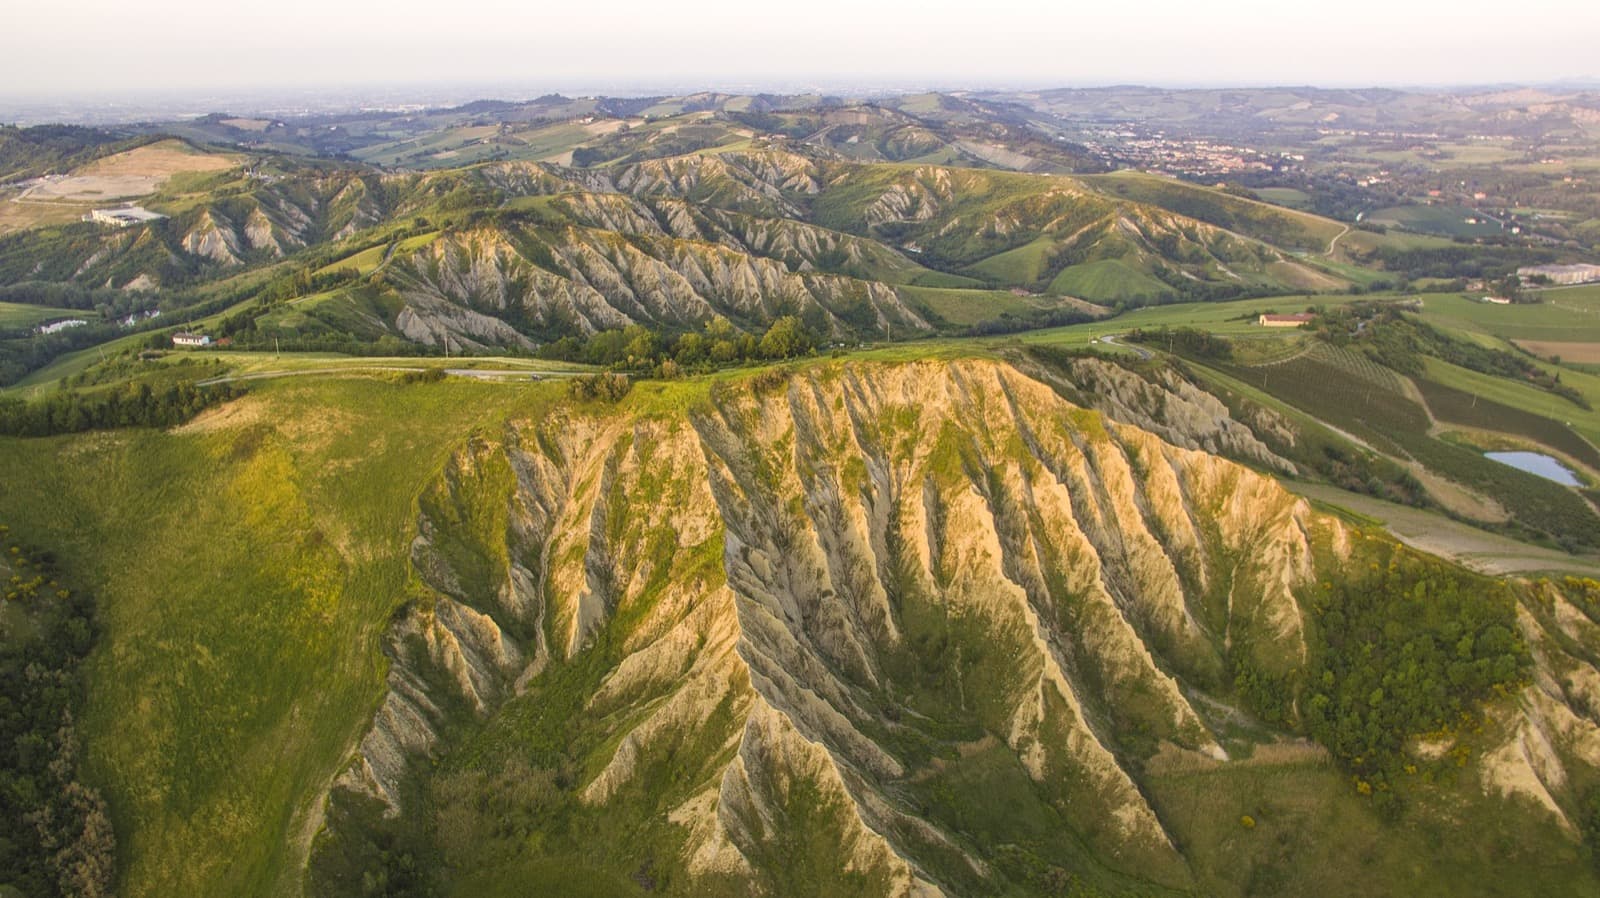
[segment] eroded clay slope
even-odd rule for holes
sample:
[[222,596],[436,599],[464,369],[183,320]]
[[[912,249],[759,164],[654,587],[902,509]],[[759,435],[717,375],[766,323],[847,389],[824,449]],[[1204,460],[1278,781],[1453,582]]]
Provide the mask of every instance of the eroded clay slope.
[[[776,384],[721,386],[686,414],[569,409],[471,441],[423,496],[413,558],[424,592],[392,629],[390,692],[341,787],[381,798],[393,814],[405,811],[402,784],[419,759],[447,750],[451,720],[491,717],[564,667],[600,666],[572,728],[587,762],[574,799],[594,807],[646,805],[680,826],[682,861],[690,873],[762,880],[774,854],[798,826],[824,833],[845,866],[896,894],[967,893],[988,875],[979,855],[918,799],[957,758],[999,751],[1095,854],[1157,882],[1187,883],[1185,863],[1138,780],[1138,761],[1160,742],[1227,759],[1196,692],[1220,686],[1240,656],[1258,669],[1284,673],[1304,663],[1304,620],[1295,592],[1343,543],[1342,529],[1264,476],[1068,403],[1049,387],[997,362],[811,366]],[[640,794],[662,758],[672,758],[673,784]]]

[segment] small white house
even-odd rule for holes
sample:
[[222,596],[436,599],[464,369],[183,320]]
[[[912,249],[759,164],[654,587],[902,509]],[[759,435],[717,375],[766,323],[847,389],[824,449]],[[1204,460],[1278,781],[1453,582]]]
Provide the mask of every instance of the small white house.
[[1315,315],[1308,313],[1282,314],[1265,313],[1260,315],[1258,321],[1259,325],[1265,327],[1298,327],[1315,320]]
[[202,347],[210,345],[212,341],[209,335],[184,332],[180,332],[173,335],[172,339],[174,346],[185,347]]
[[1488,295],[1482,297],[1482,301],[1488,303],[1500,305],[1507,305],[1511,304],[1510,298],[1491,296],[1486,296]]

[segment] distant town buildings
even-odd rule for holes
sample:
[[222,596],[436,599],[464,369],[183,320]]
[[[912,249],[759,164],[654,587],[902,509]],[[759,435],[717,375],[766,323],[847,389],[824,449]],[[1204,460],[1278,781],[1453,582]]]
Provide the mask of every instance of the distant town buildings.
[[1140,170],[1151,174],[1188,176],[1194,178],[1214,178],[1249,172],[1266,172],[1294,168],[1304,157],[1285,153],[1269,153],[1250,148],[1205,139],[1169,135],[1163,131],[1146,129],[1135,123],[1124,123],[1116,126],[1090,129],[1085,133],[1084,146],[1093,154],[1116,167]]
[[153,212],[137,206],[130,206],[111,209],[94,209],[85,219],[101,224],[117,227],[123,227],[155,221],[167,217],[161,214]]
[[1260,314],[1259,325],[1265,327],[1298,327],[1315,319],[1315,315],[1308,313],[1282,314]]
[[39,326],[36,331],[42,335],[52,334],[60,332],[68,329],[87,325],[87,320],[73,318],[75,319],[67,319]]
[[1600,265],[1590,264],[1571,264],[1567,265],[1544,265],[1520,267],[1516,274],[1525,281],[1533,278],[1542,277],[1557,285],[1573,285],[1600,281]]
[[184,332],[180,332],[173,335],[172,340],[174,346],[185,347],[202,347],[210,345],[212,341],[209,335]]

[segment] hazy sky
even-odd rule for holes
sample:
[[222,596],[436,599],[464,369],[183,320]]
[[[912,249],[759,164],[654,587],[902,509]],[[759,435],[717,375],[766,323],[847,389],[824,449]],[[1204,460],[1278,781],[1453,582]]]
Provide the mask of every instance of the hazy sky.
[[1529,82],[1600,77],[1600,5],[1593,0],[1418,2],[1411,0],[1225,0],[1100,0],[1092,4],[1014,0],[810,0],[781,4],[728,0],[676,3],[624,0],[551,4],[525,0],[278,0],[254,3],[219,0],[7,0],[5,49],[0,54],[0,95],[109,97],[131,91],[180,89],[208,94],[244,88],[336,87],[402,83],[506,83],[557,88],[702,84],[768,86],[808,82],[883,86],[1074,85],[1115,83],[1399,85]]

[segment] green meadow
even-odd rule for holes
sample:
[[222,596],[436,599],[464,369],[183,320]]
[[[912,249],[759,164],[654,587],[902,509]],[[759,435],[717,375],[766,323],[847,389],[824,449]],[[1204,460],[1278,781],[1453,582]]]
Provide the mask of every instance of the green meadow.
[[318,826],[313,799],[336,772],[381,693],[385,664],[378,646],[390,613],[412,594],[405,548],[415,524],[417,495],[464,436],[561,396],[560,384],[509,386],[455,379],[413,386],[371,376],[263,381],[250,396],[174,431],[127,430],[82,437],[0,441],[0,464],[17,475],[0,494],[0,513],[21,539],[52,548],[77,581],[96,585],[102,633],[85,675],[90,686],[83,718],[89,775],[107,791],[120,841],[125,896],[282,894],[295,891],[296,859]]
[[6,302],[0,302],[0,329],[30,328],[50,320],[66,318],[80,318],[92,321],[98,317],[95,313],[83,310],[47,307]]

